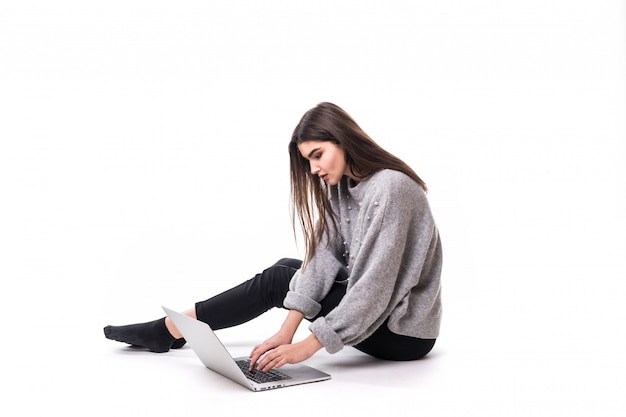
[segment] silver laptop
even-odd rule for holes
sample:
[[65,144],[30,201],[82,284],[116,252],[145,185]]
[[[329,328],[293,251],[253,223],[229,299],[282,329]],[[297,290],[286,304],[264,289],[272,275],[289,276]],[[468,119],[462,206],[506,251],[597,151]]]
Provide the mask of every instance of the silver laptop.
[[275,368],[267,372],[255,371],[249,371],[250,358],[246,357],[233,358],[210,327],[205,323],[164,307],[164,310],[182,334],[202,363],[211,370],[253,391],[261,391],[307,383],[316,382],[331,379],[330,375],[309,366],[299,364],[295,365],[285,365],[279,368]]

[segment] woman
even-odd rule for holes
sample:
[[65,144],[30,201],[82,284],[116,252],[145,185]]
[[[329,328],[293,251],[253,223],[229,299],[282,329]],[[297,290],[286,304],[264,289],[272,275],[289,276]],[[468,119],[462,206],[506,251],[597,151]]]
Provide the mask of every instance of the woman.
[[[377,145],[344,110],[331,103],[321,103],[304,114],[295,129],[289,144],[293,221],[302,227],[306,250],[304,262],[292,259],[283,259],[241,285],[195,305],[184,314],[208,323],[215,330],[241,324],[274,307],[287,308],[288,315],[277,333],[253,348],[250,355],[252,365],[263,371],[289,363],[303,362],[323,347],[332,354],[348,345],[375,357],[390,360],[416,360],[429,353],[438,337],[441,318],[441,276],[442,253],[439,235],[426,198],[426,185],[409,166]],[[183,346],[185,341],[168,317],[151,322],[124,326],[106,326],[104,331],[107,338],[144,347],[156,353]],[[309,327],[311,335],[295,344],[291,339],[304,318],[312,322]]]

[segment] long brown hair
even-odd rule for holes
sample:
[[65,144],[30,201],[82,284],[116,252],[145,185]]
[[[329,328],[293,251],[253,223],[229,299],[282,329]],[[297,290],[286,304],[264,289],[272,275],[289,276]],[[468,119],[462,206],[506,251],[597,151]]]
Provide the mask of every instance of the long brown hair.
[[305,113],[294,130],[289,146],[291,186],[292,224],[296,233],[296,220],[302,229],[306,252],[304,266],[308,264],[324,234],[329,237],[329,219],[336,229],[335,217],[331,210],[326,183],[310,171],[310,162],[299,153],[298,144],[307,141],[329,141],[341,147],[344,152],[346,162],[349,169],[356,178],[364,178],[382,169],[390,169],[402,172],[412,178],[426,191],[426,184],[407,164],[382,148],[363,131],[347,112],[332,103],[323,102]]

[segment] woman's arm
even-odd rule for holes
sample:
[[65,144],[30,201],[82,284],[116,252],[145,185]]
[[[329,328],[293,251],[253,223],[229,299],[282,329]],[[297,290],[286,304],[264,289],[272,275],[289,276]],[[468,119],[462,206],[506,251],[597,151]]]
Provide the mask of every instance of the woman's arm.
[[344,279],[348,277],[344,255],[345,249],[340,231],[334,228],[332,221],[328,220],[330,231],[329,235],[325,235],[317,247],[313,256],[306,268],[298,270],[291,280],[288,292],[283,302],[285,308],[301,311],[308,320],[315,317],[321,309],[320,301],[326,296],[337,279]]

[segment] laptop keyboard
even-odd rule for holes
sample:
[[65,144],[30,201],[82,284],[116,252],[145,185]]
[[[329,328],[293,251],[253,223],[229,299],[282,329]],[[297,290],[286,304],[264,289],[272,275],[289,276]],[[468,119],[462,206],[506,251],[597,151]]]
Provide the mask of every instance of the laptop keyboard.
[[247,378],[257,383],[262,383],[278,381],[288,379],[290,379],[290,377],[283,373],[275,369],[271,369],[269,372],[264,372],[256,370],[250,371],[249,368],[250,364],[250,360],[240,360],[235,361]]

